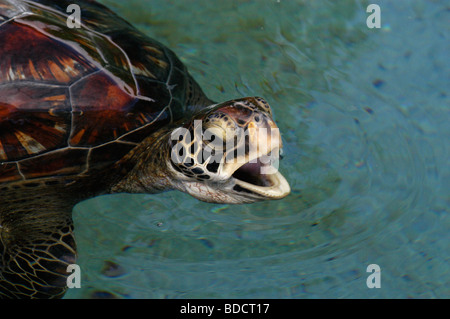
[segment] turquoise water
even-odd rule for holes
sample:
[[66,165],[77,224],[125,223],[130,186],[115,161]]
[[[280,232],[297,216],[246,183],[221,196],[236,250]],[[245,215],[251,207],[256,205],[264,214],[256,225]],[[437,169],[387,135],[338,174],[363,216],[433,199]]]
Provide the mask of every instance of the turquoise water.
[[[212,99],[222,101],[241,96],[262,96],[271,104],[284,139],[284,158],[279,168],[291,184],[292,194],[280,201],[235,206],[205,204],[177,191],[156,195],[109,195],[87,201],[77,206],[74,216],[82,272],[81,289],[70,289],[66,298],[116,297],[123,298],[450,298],[449,236],[450,172],[449,168],[450,108],[449,98],[450,78],[450,14],[448,1],[375,1],[381,8],[381,29],[367,29],[367,1],[201,0],[105,1],[107,4],[146,33],[173,49]],[[378,264],[381,270],[381,288],[369,289],[366,284],[368,264]]]

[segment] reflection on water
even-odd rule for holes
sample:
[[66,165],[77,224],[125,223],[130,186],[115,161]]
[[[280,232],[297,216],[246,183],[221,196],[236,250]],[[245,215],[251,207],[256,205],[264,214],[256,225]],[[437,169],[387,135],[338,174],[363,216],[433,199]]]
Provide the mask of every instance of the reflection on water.
[[[69,291],[66,297],[195,298],[306,298],[365,297],[369,298],[448,297],[448,256],[442,253],[448,250],[449,172],[448,168],[449,68],[446,56],[449,51],[448,13],[443,1],[379,2],[382,12],[382,29],[370,30],[365,27],[365,8],[360,1],[327,2],[323,1],[206,1],[179,1],[175,3],[132,1],[126,7],[118,1],[105,1],[149,34],[172,48],[188,66],[210,97],[218,101],[244,96],[261,95],[270,102],[283,135],[285,157],[280,166],[291,185],[292,194],[284,200],[237,206],[201,203],[185,194],[174,192],[151,196],[113,195],[90,200],[79,205],[74,216],[82,270],[82,289]],[[374,262],[381,267],[382,289],[368,289],[366,267]]]

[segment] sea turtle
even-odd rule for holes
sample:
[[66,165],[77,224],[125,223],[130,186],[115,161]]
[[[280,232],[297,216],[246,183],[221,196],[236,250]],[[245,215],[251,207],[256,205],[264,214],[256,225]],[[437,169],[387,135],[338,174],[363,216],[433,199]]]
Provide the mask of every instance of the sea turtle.
[[[217,104],[207,98],[185,67],[172,51],[142,33],[101,4],[86,0],[76,2],[81,9],[81,27],[69,28],[67,8],[74,1],[52,0],[25,1],[13,0],[0,0],[0,297],[35,298],[62,297],[66,290],[67,266],[76,262],[76,245],[73,232],[72,208],[81,201],[104,193],[154,193],[174,189],[186,192],[203,201],[221,203],[248,203],[262,200],[283,198],[291,191],[286,180],[278,171],[262,174],[262,168],[271,168],[272,164],[261,160],[264,155],[272,155],[281,148],[281,139],[267,101],[258,97],[241,98]],[[245,132],[252,128],[264,128],[267,132],[265,143],[254,134],[234,135],[234,147],[230,149],[226,143],[230,137],[223,132]],[[203,143],[195,132],[200,127],[202,134],[210,129],[214,137]],[[216,139],[226,146],[220,153],[210,144]],[[231,153],[238,161],[226,161]]]

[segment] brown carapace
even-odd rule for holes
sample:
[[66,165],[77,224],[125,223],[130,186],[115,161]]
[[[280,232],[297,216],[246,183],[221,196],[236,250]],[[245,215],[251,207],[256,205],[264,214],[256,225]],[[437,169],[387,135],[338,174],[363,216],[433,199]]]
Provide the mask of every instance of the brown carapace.
[[[83,28],[68,29],[64,10],[71,1],[1,1],[0,6],[0,111],[0,181],[47,176],[60,173],[79,174],[89,166],[89,157],[92,153],[109,154],[104,160],[96,157],[96,164],[118,160],[139,142],[161,126],[182,118],[195,108],[211,104],[200,91],[201,98],[196,101],[191,99],[192,91],[200,89],[187,73],[185,67],[170,50],[139,32],[100,4],[89,2],[82,3]],[[119,144],[122,152],[104,152],[100,149],[112,143]],[[78,158],[74,163],[59,163],[58,159]],[[42,171],[41,161],[47,162],[46,171]],[[8,177],[2,173],[7,170]]]

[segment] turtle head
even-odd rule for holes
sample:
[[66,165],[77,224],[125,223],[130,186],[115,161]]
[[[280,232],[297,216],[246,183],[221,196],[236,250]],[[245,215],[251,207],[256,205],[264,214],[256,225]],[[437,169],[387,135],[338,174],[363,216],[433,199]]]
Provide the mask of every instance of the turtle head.
[[204,201],[220,203],[245,203],[273,199],[281,199],[289,194],[290,188],[288,183],[278,170],[279,156],[282,146],[280,132],[272,118],[272,112],[267,102],[261,98],[255,97],[249,97],[213,105],[203,110],[188,123],[172,131],[170,139],[171,150],[169,168],[172,177],[171,182],[174,187]]

